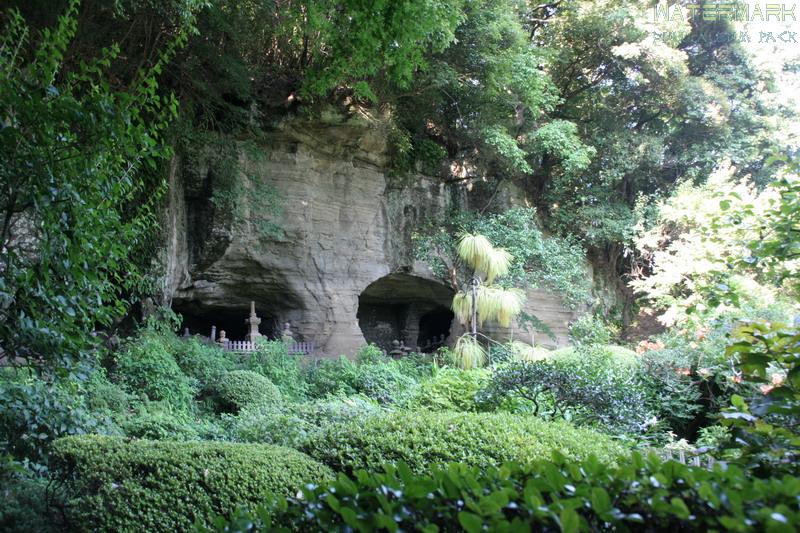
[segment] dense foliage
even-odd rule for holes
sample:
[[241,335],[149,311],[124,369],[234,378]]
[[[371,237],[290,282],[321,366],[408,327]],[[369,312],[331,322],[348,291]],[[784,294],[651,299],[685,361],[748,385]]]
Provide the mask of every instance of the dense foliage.
[[799,519],[797,503],[800,479],[788,475],[767,480],[753,479],[737,467],[709,470],[635,455],[625,464],[613,468],[592,458],[577,463],[556,453],[553,461],[541,461],[527,465],[512,464],[483,471],[457,464],[422,475],[415,475],[406,466],[390,467],[384,472],[361,471],[350,477],[340,475],[336,481],[306,490],[301,498],[280,499],[249,513],[237,512],[231,519],[200,530],[225,532],[313,530],[336,531],[557,531],[570,532],[607,530],[634,531],[719,530],[747,531],[751,530],[790,531]]
[[648,415],[645,403],[645,393],[630,373],[614,371],[610,366],[586,358],[581,361],[568,362],[550,361],[522,361],[500,366],[493,372],[491,383],[481,394],[481,402],[498,405],[512,405],[515,411],[527,411],[535,415],[547,418],[565,418],[581,424],[599,424],[611,429],[615,427],[634,434],[646,428]]
[[498,282],[503,285],[521,287],[537,287],[555,290],[562,294],[568,305],[575,306],[586,303],[590,300],[590,284],[586,274],[586,251],[572,239],[544,235],[534,208],[513,208],[503,212],[481,216],[473,212],[454,212],[444,221],[430,221],[429,225],[418,229],[414,236],[416,257],[429,263],[436,274],[449,283],[459,266],[454,251],[456,238],[459,232],[465,231],[484,235],[494,244],[508,251],[514,259],[509,266],[508,276]]
[[90,334],[97,326],[109,327],[127,311],[127,297],[140,291],[147,262],[138,260],[135,249],[153,253],[145,239],[152,234],[156,202],[164,180],[158,171],[159,161],[169,153],[162,142],[167,121],[176,115],[176,99],[158,94],[157,77],[184,39],[179,37],[160,53],[157,61],[140,70],[126,89],[114,89],[109,71],[120,52],[117,46],[106,47],[73,68],[64,69],[65,54],[77,31],[78,1],[71,1],[55,28],[34,34],[16,10],[6,12],[0,55],[0,104],[4,121],[0,133],[0,333],[0,360],[27,360],[33,363],[69,361],[94,342]]
[[[188,530],[319,529],[332,530],[750,530],[791,531],[798,525],[798,448],[800,205],[794,110],[775,91],[797,65],[770,72],[756,68],[748,49],[735,39],[707,39],[708,32],[731,37],[735,23],[701,17],[655,23],[648,2],[611,0],[533,3],[516,0],[166,0],[29,0],[2,14],[0,49],[0,489],[0,530]],[[529,327],[556,337],[537,317],[523,312],[522,294],[536,288],[558,291],[582,317],[569,323],[569,347],[553,350],[512,339],[483,347],[470,334],[438,352],[391,359],[373,345],[338,359],[315,360],[289,352],[287,339],[262,342],[249,354],[226,351],[203,337],[177,338],[178,316],[155,307],[164,300],[158,217],[166,176],[184,163],[210,169],[208,209],[234,224],[251,224],[267,247],[287,236],[280,229],[281,193],[249,169],[264,157],[276,130],[293,120],[346,122],[354,117],[387,140],[387,190],[411,183],[419,172],[442,182],[442,204],[460,208],[447,217],[410,228],[417,255],[459,293],[452,306],[463,323]],[[630,453],[630,448],[703,455],[703,467],[691,467]],[[474,308],[464,281],[472,277],[482,286]]]

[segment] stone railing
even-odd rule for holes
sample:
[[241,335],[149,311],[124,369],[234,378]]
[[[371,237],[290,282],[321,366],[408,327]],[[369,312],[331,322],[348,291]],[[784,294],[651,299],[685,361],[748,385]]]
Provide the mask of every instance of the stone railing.
[[239,341],[227,340],[222,343],[222,348],[226,351],[247,352],[253,351],[257,348],[254,343],[250,341]]
[[289,344],[287,349],[289,354],[297,354],[308,355],[314,353],[316,349],[315,343],[313,341],[309,342],[297,342]]
[[[227,340],[220,344],[225,351],[244,352],[251,352],[256,350],[256,344],[250,341],[241,341]],[[287,347],[288,353],[298,355],[296,354],[307,355],[312,354],[316,349],[315,343],[312,341],[310,342],[298,342],[290,343]]]
[[[671,460],[679,462],[685,465],[692,466],[703,467],[711,470],[717,462],[712,456],[705,454],[701,454],[694,452],[682,450],[669,450],[663,449],[658,451],[658,455],[665,460]],[[724,465],[724,462],[719,463]]]

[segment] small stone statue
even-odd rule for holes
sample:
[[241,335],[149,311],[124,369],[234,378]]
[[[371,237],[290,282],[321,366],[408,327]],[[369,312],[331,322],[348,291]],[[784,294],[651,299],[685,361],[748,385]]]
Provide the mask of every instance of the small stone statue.
[[187,338],[191,336],[190,332],[188,327],[186,327],[185,326],[182,337]]
[[414,350],[410,347],[405,346],[404,341],[400,341],[400,348],[402,351],[404,355],[407,355],[409,354]]
[[220,330],[220,333],[219,338],[217,342],[222,345],[226,344],[228,341],[225,330]]
[[291,329],[291,324],[287,321],[284,325],[283,329],[281,333],[281,338],[284,343],[289,344],[294,343],[294,338]]

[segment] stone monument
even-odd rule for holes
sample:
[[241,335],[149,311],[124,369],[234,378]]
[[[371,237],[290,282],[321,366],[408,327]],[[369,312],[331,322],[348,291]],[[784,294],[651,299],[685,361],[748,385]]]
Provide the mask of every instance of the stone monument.
[[405,355],[405,353],[401,347],[401,342],[398,340],[392,340],[392,349],[388,355],[394,359],[398,359]]
[[259,326],[261,322],[260,318],[256,316],[255,307],[254,301],[251,301],[250,310],[250,314],[249,318],[245,319],[245,324],[249,325],[249,331],[245,337],[245,341],[253,342],[261,336],[259,330]]

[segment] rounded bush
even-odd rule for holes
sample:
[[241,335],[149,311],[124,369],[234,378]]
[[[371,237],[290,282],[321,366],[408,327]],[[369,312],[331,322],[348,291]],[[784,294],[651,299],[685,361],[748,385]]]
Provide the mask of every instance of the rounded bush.
[[550,352],[548,359],[556,361],[583,361],[590,360],[600,365],[610,367],[621,370],[628,370],[637,366],[641,359],[634,350],[621,346],[609,344],[607,345],[598,345],[576,349],[572,347],[563,348]]
[[66,516],[70,531],[145,531],[158,532],[191,531],[195,522],[209,526],[215,515],[228,515],[239,507],[251,508],[263,503],[272,495],[293,496],[308,483],[321,483],[332,479],[334,475],[329,469],[301,453],[291,449],[267,445],[209,442],[163,442],[91,436],[61,438],[53,445],[53,463],[65,484],[67,497]]
[[418,384],[414,378],[404,374],[398,364],[388,363],[372,363],[359,365],[355,387],[356,391],[384,405],[395,403],[401,403],[412,395]]
[[463,413],[419,411],[397,411],[331,424],[307,440],[301,447],[304,452],[339,471],[352,472],[358,469],[377,470],[385,463],[405,462],[414,472],[426,472],[434,465],[457,462],[480,467],[497,466],[508,461],[528,462],[537,459],[547,459],[555,449],[570,458],[579,459],[595,454],[601,461],[612,462],[625,450],[608,437],[590,430],[578,429],[565,422],[548,422],[537,418],[500,413]]
[[246,370],[236,370],[224,374],[216,384],[216,396],[220,410],[224,412],[238,413],[243,407],[253,404],[271,404],[282,403],[282,398],[279,389],[267,378],[255,372]]

